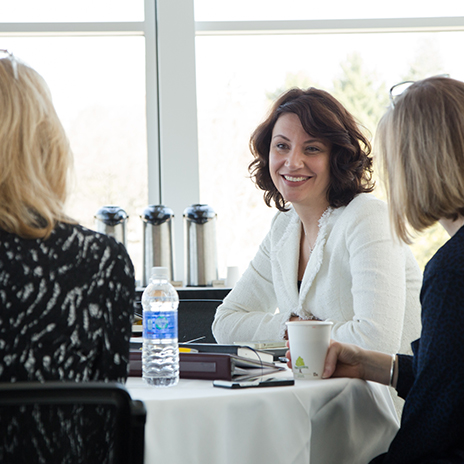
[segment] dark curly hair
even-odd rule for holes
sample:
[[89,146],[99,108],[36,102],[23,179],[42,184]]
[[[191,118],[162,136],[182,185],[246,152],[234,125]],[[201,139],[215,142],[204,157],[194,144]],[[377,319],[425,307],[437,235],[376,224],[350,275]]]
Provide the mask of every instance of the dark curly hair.
[[266,120],[258,126],[251,136],[249,145],[254,158],[248,168],[252,179],[260,189],[264,191],[264,201],[270,207],[272,200],[280,211],[288,211],[285,200],[275,186],[271,178],[269,170],[269,156],[272,133],[275,123],[282,114],[292,113],[298,116],[306,133],[312,136],[332,144],[329,163],[330,167],[330,180],[327,192],[327,198],[331,207],[347,206],[357,193],[371,192],[374,188],[374,183],[372,179],[372,168],[371,147],[370,143],[360,130],[353,116],[333,97],[325,91],[313,88],[306,89],[292,88],[279,97],[272,107]]

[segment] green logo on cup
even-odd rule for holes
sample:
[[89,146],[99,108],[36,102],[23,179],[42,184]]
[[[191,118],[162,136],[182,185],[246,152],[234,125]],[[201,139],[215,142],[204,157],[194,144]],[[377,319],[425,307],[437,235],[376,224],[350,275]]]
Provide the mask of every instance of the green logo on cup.
[[300,374],[302,374],[302,369],[306,368],[307,370],[308,366],[306,366],[302,357],[300,357],[302,356],[298,357],[295,363],[295,367],[299,369]]

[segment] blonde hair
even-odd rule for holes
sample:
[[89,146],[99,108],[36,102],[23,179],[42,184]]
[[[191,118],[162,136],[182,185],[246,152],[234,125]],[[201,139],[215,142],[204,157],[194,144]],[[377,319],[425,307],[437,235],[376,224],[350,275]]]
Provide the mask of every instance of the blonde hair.
[[47,238],[58,221],[74,222],[64,214],[64,205],[67,194],[67,178],[72,162],[72,157],[68,140],[54,108],[48,86],[38,73],[23,63],[16,61],[16,74],[13,68],[11,58],[0,59],[0,227],[8,232],[13,233],[25,238]]
[[454,219],[464,214],[464,83],[456,80],[444,77],[432,77],[415,83],[396,99],[394,107],[389,109],[380,122],[376,137],[383,171],[387,178],[386,184],[393,230],[399,238],[407,243],[411,243],[414,231],[419,232],[429,227],[441,218]]

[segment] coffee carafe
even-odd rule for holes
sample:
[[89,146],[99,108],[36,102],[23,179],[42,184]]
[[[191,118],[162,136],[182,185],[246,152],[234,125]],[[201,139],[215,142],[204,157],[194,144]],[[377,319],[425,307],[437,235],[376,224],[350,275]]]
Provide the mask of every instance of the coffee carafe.
[[103,233],[114,238],[126,246],[126,223],[128,216],[126,212],[119,206],[104,206],[99,209],[95,215],[97,232]]
[[174,231],[173,227],[174,221],[174,215],[171,209],[163,205],[148,205],[140,216],[143,222],[143,278],[142,285],[147,286],[151,273],[152,267],[166,267],[168,270],[168,279],[174,281],[174,252],[173,243]]
[[195,204],[185,209],[183,216],[184,220],[184,232],[185,244],[184,249],[186,280],[186,286],[212,286],[212,282],[218,279],[217,250],[216,239],[216,221],[217,215],[213,209],[209,206],[204,204]]

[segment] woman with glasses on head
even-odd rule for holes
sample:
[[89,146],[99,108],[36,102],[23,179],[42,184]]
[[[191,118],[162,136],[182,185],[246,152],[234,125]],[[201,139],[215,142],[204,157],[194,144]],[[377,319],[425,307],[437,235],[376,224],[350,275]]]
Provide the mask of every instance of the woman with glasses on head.
[[255,159],[250,166],[250,171],[268,206],[274,203],[279,211],[274,218],[269,232],[245,273],[218,309],[213,325],[213,333],[219,343],[260,340],[276,340],[285,338],[285,322],[297,319],[315,319],[333,321],[332,338],[376,350],[407,349],[420,332],[419,299],[421,272],[408,247],[395,243],[391,236],[386,204],[368,193],[373,190],[370,145],[352,116],[338,101],[325,91],[311,88],[289,90],[276,101],[266,119],[252,134],[250,146]]
[[464,330],[464,216],[464,83],[453,79],[437,76],[414,83],[397,98],[380,123],[378,131],[379,149],[387,180],[390,213],[394,230],[398,238],[407,243],[411,241],[413,231],[421,231],[439,221],[451,237],[437,252],[426,266],[421,294],[422,316],[421,338],[412,344],[413,356],[385,354],[334,342],[327,355],[324,377],[354,377],[394,386],[401,397],[406,399],[400,428],[387,453],[376,458],[371,463],[413,464],[464,463],[464,345],[462,341]]
[[[41,76],[5,50],[0,50],[0,382],[39,381],[126,381],[129,358],[129,342],[135,289],[133,265],[123,245],[106,236],[86,229],[67,216],[64,209],[72,157],[67,138],[53,106],[49,89]],[[9,437],[16,432],[14,427],[8,427],[0,434],[11,452],[20,451],[17,438]],[[46,462],[53,462],[53,445],[51,441],[41,449]],[[26,436],[31,447],[46,443],[39,436]],[[0,461],[7,460],[6,451],[0,442]],[[88,447],[85,439],[80,446]]]

